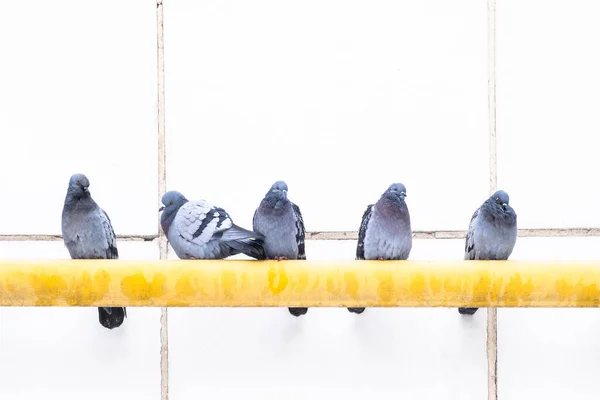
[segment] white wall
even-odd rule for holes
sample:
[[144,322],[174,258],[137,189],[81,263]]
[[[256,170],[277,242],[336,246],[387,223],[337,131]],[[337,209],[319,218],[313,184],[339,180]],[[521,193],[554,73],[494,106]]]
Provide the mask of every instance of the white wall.
[[[363,211],[394,180],[406,183],[414,230],[463,230],[488,191],[488,50],[486,2],[476,0],[351,1],[327,0],[297,2],[268,0],[214,2],[183,0],[165,3],[167,189],[178,189],[191,198],[206,198],[226,208],[238,224],[250,228],[253,211],[273,180],[287,180],[292,200],[301,206],[308,231],[357,231]],[[157,118],[156,7],[155,2],[0,0],[0,36],[2,40],[0,71],[0,179],[3,184],[1,234],[59,234],[61,209],[69,176],[76,171],[88,174],[93,196],[109,214],[118,235],[151,236],[157,234]],[[482,399],[487,397],[486,310],[467,319],[453,309],[369,309],[359,317],[341,309],[311,309],[303,318],[293,319],[285,309],[169,309],[169,399],[275,399],[395,397],[414,399]],[[588,1],[505,0],[497,4],[497,67],[498,184],[509,192],[522,228],[599,227],[596,143],[600,56],[594,51],[600,30],[594,19],[600,7]],[[109,332],[97,323],[97,311],[90,308],[1,308],[0,313],[0,399],[160,399],[160,309],[131,307],[123,327]],[[596,310],[536,309],[502,309],[498,311],[499,395],[500,400],[579,398],[596,399],[595,377],[600,371],[599,346],[600,319]],[[598,259],[600,237],[574,238],[519,238],[512,259]],[[0,242],[1,258],[69,258],[61,241]],[[464,240],[416,240],[410,259],[462,259]],[[354,259],[355,241],[308,241],[308,259]],[[119,241],[121,259],[158,259],[157,242]]]

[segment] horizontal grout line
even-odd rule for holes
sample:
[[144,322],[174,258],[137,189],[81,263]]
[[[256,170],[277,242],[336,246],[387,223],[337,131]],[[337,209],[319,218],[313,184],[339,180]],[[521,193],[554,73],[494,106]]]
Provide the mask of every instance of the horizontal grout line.
[[[519,237],[600,237],[600,228],[539,228],[535,229],[521,229],[517,232]],[[358,231],[316,231],[316,232],[306,232],[306,240],[357,240],[358,236]],[[413,238],[418,239],[464,239],[466,236],[466,231],[462,230],[441,230],[437,231],[413,231]],[[0,242],[5,241],[62,241],[62,235],[40,234],[4,234],[0,236]],[[149,242],[158,239],[158,235],[117,235],[119,241],[130,241]]]
[[[0,242],[5,241],[63,241],[62,235],[42,234],[5,234],[0,236]],[[133,241],[148,242],[152,241],[158,237],[155,235],[117,235],[118,240],[123,241]]]
[[[600,228],[537,228],[532,229],[519,229],[518,234],[519,237],[600,237]],[[466,236],[466,230],[440,230],[438,231],[413,231],[413,238],[418,239],[464,239]],[[307,240],[357,240],[358,236],[358,231],[331,231],[327,232],[307,232]]]

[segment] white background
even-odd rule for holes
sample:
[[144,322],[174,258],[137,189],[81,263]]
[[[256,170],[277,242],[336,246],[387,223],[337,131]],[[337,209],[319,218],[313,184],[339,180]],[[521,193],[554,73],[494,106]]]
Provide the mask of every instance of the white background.
[[[470,216],[488,194],[487,10],[484,0],[341,1],[236,0],[216,2],[183,0],[165,3],[167,189],[181,190],[190,200],[204,198],[227,209],[236,223],[250,228],[253,211],[274,180],[287,180],[291,199],[301,207],[308,231],[358,230],[363,210],[393,182],[405,183],[414,230],[467,229]],[[92,195],[109,214],[118,235],[157,235],[157,169],[156,4],[150,0],[108,1],[96,3],[67,0],[0,0],[0,128],[1,234],[60,234],[60,215],[69,176],[77,171],[89,175]],[[180,309],[169,310],[169,375],[171,400],[220,399],[392,398],[472,400],[486,399],[485,309],[468,319],[452,309],[369,309],[359,317],[342,309],[311,309],[304,318],[292,318],[285,309]],[[599,5],[589,1],[505,0],[497,4],[497,108],[499,187],[509,191],[521,228],[600,227],[596,145],[600,58],[597,51]],[[4,308],[0,310],[0,399],[160,399],[160,309],[130,308],[124,326],[110,332],[99,325],[95,308]],[[498,312],[499,399],[597,399],[596,377],[600,372],[600,314],[595,310],[563,310],[503,309]],[[519,238],[512,259],[600,259],[600,238]],[[1,258],[69,258],[62,242],[1,242]],[[410,259],[462,259],[463,240],[415,240]],[[308,241],[308,259],[354,259],[355,241]],[[122,259],[158,259],[156,242],[118,242]]]

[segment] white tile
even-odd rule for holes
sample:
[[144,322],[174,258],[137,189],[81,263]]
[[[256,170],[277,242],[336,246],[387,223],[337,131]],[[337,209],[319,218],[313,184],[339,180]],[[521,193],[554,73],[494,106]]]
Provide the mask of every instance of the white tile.
[[[600,372],[600,361],[598,354],[600,347],[598,336],[600,329],[600,312],[596,309],[575,308],[571,309],[547,308],[542,309],[526,308],[504,308],[498,310],[498,372],[499,398],[503,400],[542,399],[554,400],[572,398],[588,400],[598,399],[596,378]],[[512,259],[533,260],[588,260],[600,258],[600,238],[519,238]]]
[[[127,307],[128,317],[120,328],[110,331],[99,325],[97,309],[93,307],[2,307],[0,311],[0,373],[2,383],[0,387],[0,398],[26,400],[40,399],[49,396],[66,400],[117,398],[121,399],[160,400],[160,309],[147,307]],[[0,253],[3,258],[68,258],[68,253],[61,242],[1,242]],[[119,244],[121,259],[158,259],[157,246],[153,243],[124,242]]]
[[[6,241],[0,242],[0,258],[5,259],[69,259],[70,255],[62,240],[55,241]],[[118,238],[117,245],[120,259],[129,259],[133,260],[146,259],[159,259],[159,251],[156,242],[146,242],[119,240]]]
[[[485,398],[487,391],[487,362],[485,356],[485,338],[486,310],[481,310],[472,318],[461,318],[456,309],[410,308],[391,309],[371,308],[358,316],[342,308],[312,308],[301,318],[293,318],[285,308],[170,308],[169,313],[169,396],[174,400],[205,398],[218,399],[278,399],[335,398],[354,399],[394,397],[422,400],[436,398],[463,400]],[[352,259],[355,242],[308,241],[306,254],[317,259]],[[451,241],[418,240],[415,247],[418,258],[429,252],[439,257],[453,258],[456,244]]]
[[518,237],[515,247],[510,259],[515,260],[595,260],[600,259],[600,237]]
[[597,211],[597,205],[600,200],[600,187],[595,183],[600,161],[597,155],[596,134],[600,128],[597,112],[600,102],[597,94],[600,89],[600,55],[596,50],[600,27],[597,23],[600,4],[583,0],[567,1],[506,0],[497,4],[497,112],[499,185],[509,193],[519,218],[519,227],[600,227],[600,215]]
[[600,315],[598,309],[498,309],[498,379],[500,400],[515,400],[539,398],[549,400],[571,398],[576,394],[576,399],[593,400],[598,399],[597,380],[600,369],[598,332],[600,328]]
[[75,172],[85,173],[90,178],[92,195],[111,217],[116,233],[151,234],[157,231],[157,160],[156,3],[139,0],[123,2],[112,0],[92,3],[73,0],[25,0],[3,2],[0,17],[0,36],[11,39],[3,41],[0,70],[0,147],[4,150],[0,159],[0,179],[4,193],[0,198],[0,208],[7,210],[0,225],[0,233],[60,233],[62,208],[69,178]]
[[406,2],[387,0],[372,2],[333,0],[288,1],[272,0],[216,2],[184,0],[165,4],[165,20],[170,21],[165,40],[168,137],[168,190],[179,190],[191,199],[204,198],[225,208],[239,225],[249,228],[255,208],[274,181],[281,179],[288,181],[290,198],[302,208],[307,230],[358,230],[365,207],[376,200],[393,181],[406,184],[414,229],[465,229],[474,210],[484,199],[488,190],[487,49],[486,2],[471,0],[456,2],[433,0]]
[[[413,246],[408,260],[451,260],[455,259],[462,260],[464,253],[464,240],[447,240],[413,239]],[[306,252],[308,260],[316,259],[319,260],[355,260],[357,240],[332,241],[324,240],[310,240],[306,242]]]

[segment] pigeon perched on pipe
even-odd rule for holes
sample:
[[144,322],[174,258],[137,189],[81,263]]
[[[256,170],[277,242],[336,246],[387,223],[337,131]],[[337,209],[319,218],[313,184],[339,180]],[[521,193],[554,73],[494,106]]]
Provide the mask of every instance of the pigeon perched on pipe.
[[169,191],[163,195],[162,200],[163,207],[158,210],[162,212],[160,224],[172,248],[180,259],[222,259],[241,253],[256,259],[265,259],[265,254],[263,246],[264,237],[258,233],[250,231],[235,225],[229,215],[224,209],[213,205],[204,200],[190,201],[178,191]]
[[[270,188],[256,210],[253,219],[253,230],[265,236],[264,247],[267,259],[282,260],[305,260],[305,229],[302,215],[298,206],[288,199],[288,185],[283,181],[277,181]],[[307,313],[308,308],[293,307],[288,309],[291,314],[298,317]]]
[[[465,242],[465,249],[464,260],[507,260],[513,251],[517,238],[517,216],[514,210],[509,204],[509,196],[504,190],[498,190],[485,201],[474,213],[471,219]],[[459,313],[465,315],[473,315],[479,308],[458,308]]]
[[[89,189],[90,182],[84,174],[73,174],[70,179],[62,213],[62,231],[63,239],[72,259],[118,259],[118,254],[116,238],[110,219],[104,210],[92,199]],[[126,307],[98,307],[100,325],[108,329],[112,329],[121,326],[127,316]]]
[[[356,253],[356,260],[404,260],[408,259],[412,246],[412,234],[409,211],[405,199],[407,195],[405,186],[399,182],[390,185],[377,202],[368,206],[363,215],[360,227]],[[364,308],[348,308],[349,312],[360,314],[366,309]]]

